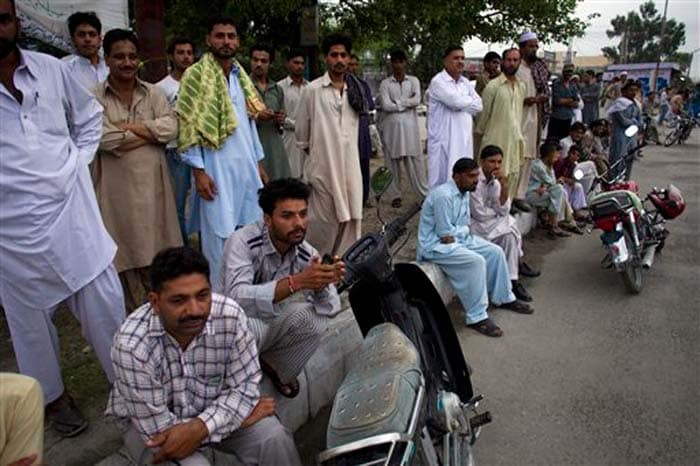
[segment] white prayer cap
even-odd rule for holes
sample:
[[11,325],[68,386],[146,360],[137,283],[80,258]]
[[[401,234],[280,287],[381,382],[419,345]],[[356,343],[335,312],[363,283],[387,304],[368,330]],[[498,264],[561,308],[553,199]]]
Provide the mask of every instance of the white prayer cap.
[[529,31],[525,31],[520,37],[518,43],[521,43],[526,42],[530,40],[537,40],[538,38],[537,34],[533,32]]

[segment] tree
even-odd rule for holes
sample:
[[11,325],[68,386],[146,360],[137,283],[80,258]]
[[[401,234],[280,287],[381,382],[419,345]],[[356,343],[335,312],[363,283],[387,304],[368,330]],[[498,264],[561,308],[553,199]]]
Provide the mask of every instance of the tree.
[[656,62],[659,57],[664,57],[668,60],[684,62],[688,59],[686,55],[677,51],[685,42],[685,24],[677,22],[673,19],[667,19],[663,33],[661,38],[663,19],[652,1],[648,1],[640,6],[639,13],[631,11],[625,16],[617,16],[611,20],[612,30],[605,31],[609,39],[620,37],[619,46],[602,48],[603,53],[615,63],[633,63]]

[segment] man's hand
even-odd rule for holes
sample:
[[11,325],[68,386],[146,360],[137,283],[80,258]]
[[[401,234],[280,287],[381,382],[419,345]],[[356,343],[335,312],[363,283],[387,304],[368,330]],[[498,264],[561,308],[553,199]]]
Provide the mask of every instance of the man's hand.
[[200,169],[193,169],[193,172],[195,181],[195,185],[197,192],[204,200],[208,201],[212,201],[218,193],[218,191],[214,182],[211,177],[208,176],[204,170]]
[[507,181],[507,176],[503,173],[501,169],[497,169],[492,172],[493,179],[494,178],[499,181],[499,182],[502,187],[506,185]]
[[341,269],[344,277],[344,264],[340,265],[336,262],[332,264],[322,264],[319,257],[314,257],[311,262],[311,265],[298,274],[294,276],[294,280],[298,285],[300,289],[308,289],[318,291],[326,287],[330,284],[337,283],[339,272]]
[[538,104],[541,103],[547,102],[549,99],[550,98],[546,95],[542,94],[536,96],[536,101]]
[[440,238],[440,242],[443,244],[450,244],[455,242],[454,237],[450,235],[447,235]]
[[275,112],[273,116],[275,121],[278,125],[283,125],[285,121],[286,116],[284,112]]
[[275,115],[271,110],[267,109],[258,113],[256,117],[257,121],[263,122],[268,121],[273,119]]
[[261,397],[251,413],[241,424],[240,428],[245,428],[250,426],[256,423],[266,417],[274,415],[275,411],[275,402],[274,398],[270,397]]
[[200,446],[203,441],[209,434],[208,429],[201,419],[195,418],[184,423],[178,424],[156,435],[146,442],[147,448],[157,448],[158,450],[153,459],[153,464],[158,464],[171,459],[182,459],[191,455]]
[[130,131],[140,137],[146,140],[151,143],[156,143],[158,142],[156,138],[146,126],[142,123],[134,122],[131,123],[125,122],[117,124],[117,126],[124,131]]
[[12,462],[7,465],[8,466],[31,466],[37,458],[38,454],[33,454],[31,455]]
[[262,184],[265,185],[269,183],[269,177],[261,162],[259,162],[258,165],[258,169],[259,175],[261,179]]
[[339,256],[335,256],[334,258],[334,262],[333,264],[335,268],[336,278],[335,282],[336,284],[340,282],[344,279],[346,271],[346,268],[344,263]]
[[526,97],[524,100],[524,105],[526,106],[530,106],[535,104],[538,103],[538,97],[536,96],[532,96],[534,97]]

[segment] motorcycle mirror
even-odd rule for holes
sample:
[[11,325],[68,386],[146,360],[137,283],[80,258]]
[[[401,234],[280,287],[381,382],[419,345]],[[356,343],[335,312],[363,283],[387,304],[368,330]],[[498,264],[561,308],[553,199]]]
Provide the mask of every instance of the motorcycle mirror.
[[639,131],[639,127],[636,125],[631,125],[626,128],[624,133],[627,137],[631,137],[635,136],[638,132]]
[[380,167],[375,171],[370,180],[370,185],[372,190],[375,194],[376,198],[378,199],[387,191],[393,180],[393,173],[386,167]]
[[579,181],[583,179],[584,175],[583,170],[579,169],[581,168],[576,168],[573,173],[573,176],[575,180]]

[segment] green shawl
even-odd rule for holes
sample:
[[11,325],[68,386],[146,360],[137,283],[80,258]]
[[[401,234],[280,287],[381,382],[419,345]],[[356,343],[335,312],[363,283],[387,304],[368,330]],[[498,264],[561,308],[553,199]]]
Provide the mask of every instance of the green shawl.
[[[194,146],[200,146],[212,149],[219,149],[227,138],[234,132],[238,125],[238,119],[228,92],[228,84],[221,67],[211,53],[205,53],[199,61],[188,68],[181,78],[176,107],[176,111],[179,117],[178,151],[182,152]],[[239,80],[245,96],[248,116],[255,118],[259,112],[265,110],[265,106],[259,97],[252,81],[241,65],[234,58],[233,65],[239,69]]]

